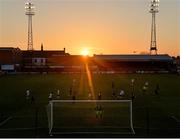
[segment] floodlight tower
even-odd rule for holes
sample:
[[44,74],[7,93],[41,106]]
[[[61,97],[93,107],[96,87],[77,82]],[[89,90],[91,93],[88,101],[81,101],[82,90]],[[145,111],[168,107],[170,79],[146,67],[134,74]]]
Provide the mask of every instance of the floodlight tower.
[[159,0],[151,0],[151,2],[150,11],[148,12],[152,13],[152,18],[151,33],[151,40],[150,49],[150,53],[151,55],[153,50],[155,53],[156,55],[157,53],[157,48],[156,33],[156,13],[160,12],[159,11]]
[[33,38],[32,23],[32,16],[35,15],[34,8],[34,4],[33,4],[29,2],[30,3],[26,3],[25,6],[26,12],[25,13],[28,17],[28,46],[27,50],[32,51],[33,49]]

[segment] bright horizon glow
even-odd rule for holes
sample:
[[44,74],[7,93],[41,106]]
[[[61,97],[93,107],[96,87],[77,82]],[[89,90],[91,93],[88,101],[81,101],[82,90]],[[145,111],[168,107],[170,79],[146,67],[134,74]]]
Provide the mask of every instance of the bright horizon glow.
[[81,50],[81,55],[86,56],[88,56],[90,52],[89,52],[88,48],[83,48],[82,52]]
[[[149,11],[151,0],[30,0],[34,5],[36,14],[33,18],[33,46],[34,50],[40,50],[42,42],[44,45],[44,50],[61,50],[66,47],[67,52],[73,55],[81,55],[82,47],[87,47],[89,51],[89,56],[96,54],[132,54],[136,51],[136,54],[149,53],[151,34],[151,24],[152,16]],[[27,24],[28,22],[24,7],[26,2],[23,0],[0,0],[0,47],[18,47],[22,50],[27,50],[27,29],[28,31]],[[168,54],[174,56],[180,55],[180,4],[180,0],[161,0],[159,8],[159,12],[156,17],[157,30],[157,44],[158,54]]]

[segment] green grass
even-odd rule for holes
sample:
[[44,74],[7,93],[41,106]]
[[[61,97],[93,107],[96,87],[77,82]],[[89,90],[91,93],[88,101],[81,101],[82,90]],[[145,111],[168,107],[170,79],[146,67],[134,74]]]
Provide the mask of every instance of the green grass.
[[[30,137],[34,136],[35,116],[35,104],[30,104],[25,98],[25,91],[29,88],[35,97],[36,105],[38,108],[38,125],[39,129],[38,134],[46,137],[48,133],[47,124],[48,126],[46,111],[46,106],[48,103],[48,96],[50,92],[55,92],[58,88],[62,94],[60,99],[72,99],[72,96],[69,96],[69,89],[72,83],[72,79],[76,79],[74,89],[77,93],[76,99],[87,99],[88,93],[88,80],[86,74],[54,74],[42,75],[39,74],[35,75],[5,75],[0,77],[0,114],[3,113],[0,118],[1,121],[10,116],[14,117],[5,124],[0,127],[0,137],[9,137],[13,136],[18,137]],[[95,95],[97,98],[97,95],[101,90],[102,94],[102,99],[112,99],[112,90],[111,85],[114,80],[116,90],[119,92],[120,89],[124,89],[126,94],[125,98],[130,99],[132,89],[130,85],[131,78],[136,78],[135,85],[135,91],[136,97],[133,103],[133,119],[135,130],[137,134],[134,136],[146,136],[146,116],[145,107],[148,103],[149,107],[150,125],[150,136],[166,136],[166,134],[174,134],[171,136],[180,136],[177,131],[180,131],[180,127],[178,122],[170,117],[173,116],[180,120],[180,110],[179,112],[180,104],[180,76],[171,74],[93,74],[92,79]],[[113,110],[109,113],[114,113],[112,114],[108,114],[110,124],[115,123],[113,119],[112,115],[115,114],[115,116],[120,115],[117,110]],[[142,92],[142,87],[146,81],[150,82],[149,83],[149,87],[146,96]],[[16,132],[9,130],[3,130],[10,128],[32,128],[32,129]],[[159,96],[154,95],[154,90],[158,83],[160,87],[160,92]],[[88,123],[86,123],[81,113],[80,114],[79,118],[81,118],[84,126],[88,128]],[[79,111],[88,110],[80,106],[80,104],[75,104],[79,107]],[[64,117],[65,118],[61,117],[64,121],[65,124],[69,122],[70,124],[70,121]],[[67,115],[71,116],[73,112],[69,112]],[[107,122],[109,120],[103,120]]]

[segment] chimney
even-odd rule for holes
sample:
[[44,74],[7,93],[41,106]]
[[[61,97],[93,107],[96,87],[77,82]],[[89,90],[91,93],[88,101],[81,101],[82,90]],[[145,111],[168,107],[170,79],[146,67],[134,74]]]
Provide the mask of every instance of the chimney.
[[64,48],[64,54],[66,49],[67,48]]
[[43,51],[43,44],[41,42],[41,51]]

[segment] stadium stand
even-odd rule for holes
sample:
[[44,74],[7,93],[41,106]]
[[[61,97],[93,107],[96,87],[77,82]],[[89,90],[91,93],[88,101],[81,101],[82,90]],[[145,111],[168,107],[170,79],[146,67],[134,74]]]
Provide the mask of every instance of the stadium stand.
[[26,51],[22,51],[18,48],[9,48],[5,47],[0,49],[0,60],[1,70],[8,70],[26,72],[80,72],[85,71],[87,64],[89,69],[90,70],[96,72],[107,72],[138,73],[146,73],[152,72],[150,73],[159,72],[157,73],[164,72],[173,72],[177,69],[175,64],[173,58],[166,54],[156,55],[99,55],[95,55],[91,57],[88,56],[86,57],[79,55],[71,55],[65,52],[65,48],[62,50],[43,50],[43,47],[41,47],[41,50]]
[[162,71],[160,72],[167,71],[173,71],[174,67],[173,59],[168,55],[166,54],[162,54],[164,55],[94,55],[94,59],[101,69],[102,70],[111,70],[129,72],[134,72],[149,71],[153,72]]

